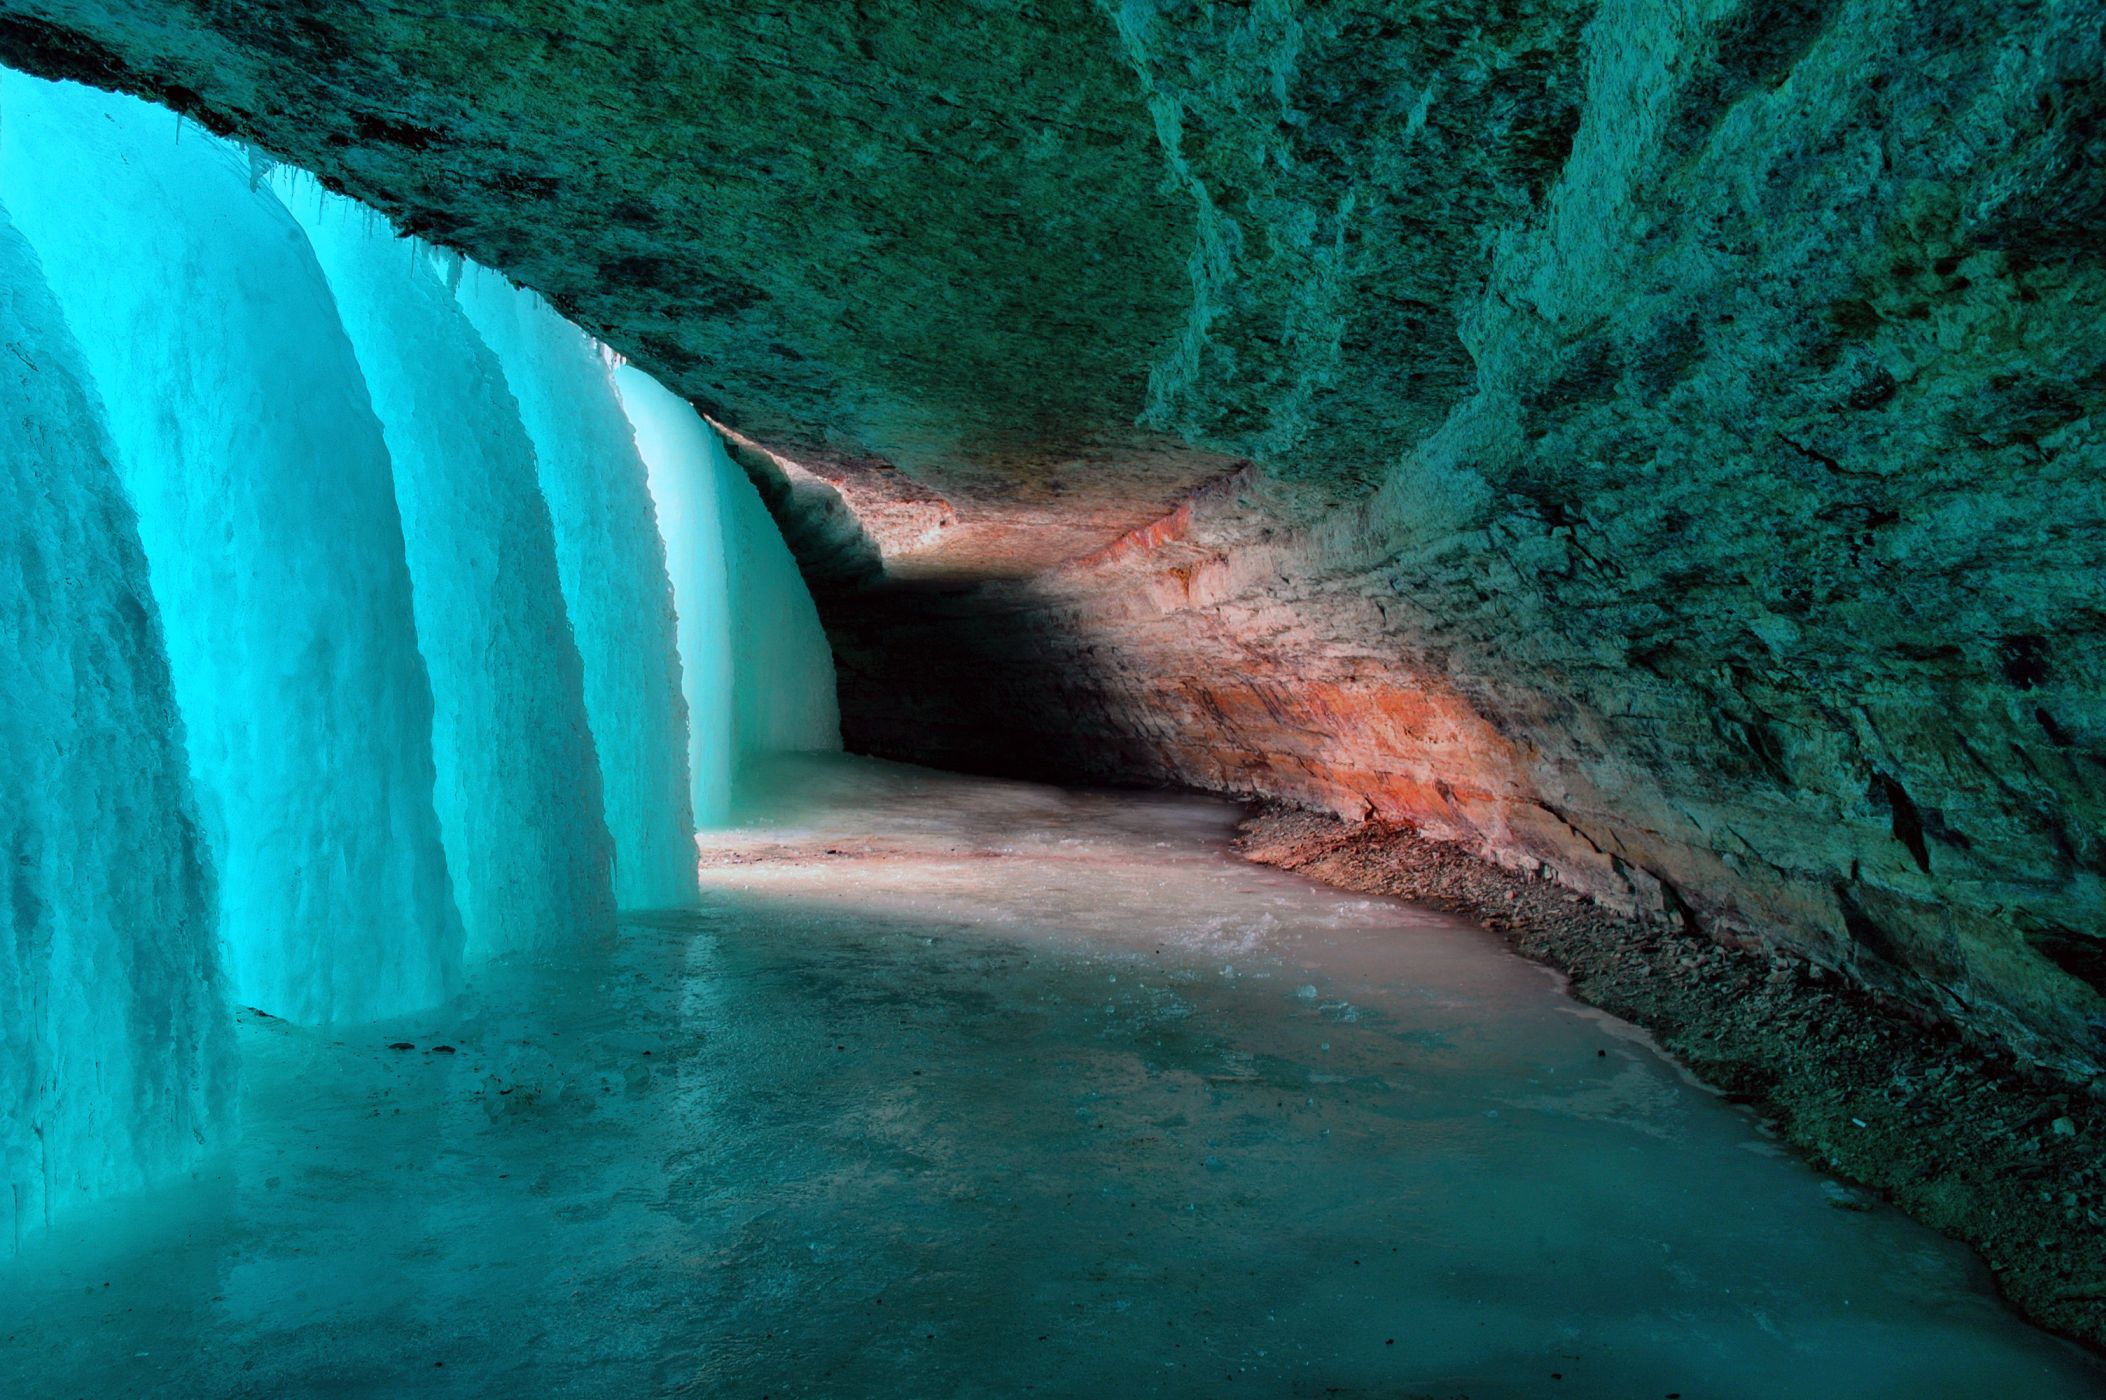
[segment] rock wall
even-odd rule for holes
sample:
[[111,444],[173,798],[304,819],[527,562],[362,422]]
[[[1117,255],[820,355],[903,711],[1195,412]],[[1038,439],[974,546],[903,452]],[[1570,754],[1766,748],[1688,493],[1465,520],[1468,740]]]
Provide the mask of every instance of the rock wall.
[[[2106,950],[2100,939],[2106,659],[2100,632],[2106,541],[2099,410],[2106,385],[2101,248],[2090,227],[2103,201],[2099,15],[2051,5],[1604,5],[1587,30],[1570,154],[1540,209],[1491,238],[1483,290],[1455,318],[1475,382],[1371,497],[1300,526],[1280,469],[1207,494],[1124,548],[1029,581],[880,591],[836,609],[851,744],[968,767],[1193,783],[1409,822],[1510,863],[1544,862],[1607,901],[1790,947],[2083,1075],[2106,1059]],[[1169,404],[1196,440],[1265,455],[1281,428],[1224,438],[1217,412],[1239,400],[1238,368],[1179,380]],[[1212,203],[1262,214],[1277,207],[1244,187]],[[1342,396],[1368,383],[1348,366],[1332,369]],[[1388,284],[1374,254],[1346,266]]]
[[751,442],[740,454],[806,554],[837,649],[850,745],[969,768],[1216,786],[1386,816],[1724,936],[1784,944],[2080,1075],[2105,1062],[2106,484],[2102,458],[2106,65],[2098,6],[2073,0],[1529,0],[959,5],[605,7],[545,0],[474,12],[248,0],[4,0],[0,48],[13,62],[151,92],[377,202],[418,230],[522,276]]

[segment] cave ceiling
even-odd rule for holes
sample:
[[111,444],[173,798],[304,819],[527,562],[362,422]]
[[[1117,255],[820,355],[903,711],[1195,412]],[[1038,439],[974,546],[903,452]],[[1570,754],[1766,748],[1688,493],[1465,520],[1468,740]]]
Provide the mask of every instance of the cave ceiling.
[[1291,8],[983,3],[602,4],[576,0],[444,4],[314,0],[17,0],[0,7],[0,59],[40,72],[143,93],[377,206],[409,231],[513,276],[740,433],[792,457],[878,483],[895,469],[943,496],[954,516],[926,548],[965,573],[1025,573],[1096,549],[1253,457],[1276,474],[1293,509],[1318,510],[1375,483],[1474,383],[1457,321],[1483,289],[1494,235],[1535,208],[1569,149],[1578,117],[1580,3],[1337,5],[1312,18]]

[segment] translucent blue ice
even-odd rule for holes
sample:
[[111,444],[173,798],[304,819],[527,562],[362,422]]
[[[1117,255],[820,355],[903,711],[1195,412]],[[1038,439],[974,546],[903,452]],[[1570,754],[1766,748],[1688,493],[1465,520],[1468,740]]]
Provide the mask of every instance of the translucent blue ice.
[[735,785],[747,759],[770,753],[840,749],[839,721],[831,653],[808,591],[757,490],[727,455],[720,437],[687,402],[632,366],[622,366],[615,377],[649,473],[679,616],[678,636],[691,725],[690,752],[695,814],[700,826],[722,825],[731,818]]
[[419,653],[389,462],[360,372],[304,235],[266,190],[255,190],[242,152],[196,133],[179,142],[175,116],[137,100],[8,74],[0,82],[0,196],[35,249],[99,387],[161,608],[201,812],[219,873],[225,956],[235,996],[275,1014],[306,1021],[375,1017],[440,1001],[454,983],[462,945],[433,806],[430,689]]
[[536,452],[542,489],[552,517],[560,581],[583,664],[585,701],[601,764],[606,819],[616,850],[615,894],[625,909],[691,904],[696,896],[696,857],[687,755],[687,727],[670,583],[643,465],[615,391],[608,362],[596,344],[534,296],[485,271],[471,270],[456,288],[463,309],[498,359]]
[[147,568],[85,369],[27,244],[0,213],[0,675],[6,679],[0,722],[0,846],[9,892],[0,903],[0,1255],[17,1247],[24,1230],[83,1198],[139,1184],[183,1166],[221,1135],[229,1110],[233,1044],[218,972],[211,869],[193,815],[174,697]]
[[615,381],[647,474],[675,601],[683,693],[689,713],[688,755],[694,820],[702,828],[724,824],[730,815],[734,764],[734,688],[732,633],[719,479],[709,455],[715,436],[690,405],[632,366],[618,367]]
[[602,815],[600,773],[585,709],[582,666],[565,611],[549,514],[537,483],[536,457],[500,369],[425,253],[357,204],[280,173],[271,184],[302,225],[325,272],[384,430],[407,549],[420,647],[429,668],[433,693],[437,808],[470,955],[504,953],[612,934],[612,847]]
[[726,454],[722,441],[712,430],[708,444],[720,483],[720,501],[726,531],[735,677],[734,742],[741,761],[770,754],[841,750],[836,678],[831,652],[815,605],[795,561],[754,485]]
[[371,1020],[435,1006],[459,989],[466,959],[549,948],[612,932],[614,908],[686,905],[696,897],[695,809],[723,821],[740,757],[781,748],[838,747],[830,658],[808,595],[758,497],[693,410],[644,376],[625,370],[633,430],[607,354],[538,298],[480,270],[465,278],[355,205],[274,175],[247,153],[140,101],[0,71],[0,712],[1,850],[9,886],[0,906],[0,1249],[71,1202],[167,1177],[228,1136],[234,1088],[233,1004],[308,1023]]

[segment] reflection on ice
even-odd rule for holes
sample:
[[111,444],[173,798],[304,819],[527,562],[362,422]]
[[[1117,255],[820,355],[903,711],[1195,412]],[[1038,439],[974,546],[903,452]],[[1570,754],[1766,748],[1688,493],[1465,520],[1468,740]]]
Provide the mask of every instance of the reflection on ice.
[[244,1143],[197,1185],[55,1235],[3,1283],[21,1301],[0,1340],[0,1391],[255,1393],[944,1395],[1412,1394],[1658,1396],[2093,1395],[2106,1377],[2092,1361],[2006,1314],[1965,1252],[1770,1150],[1749,1117],[1694,1087],[1619,1022],[1574,1008],[1550,978],[1454,918],[1333,892],[1238,862],[1224,849],[1234,810],[1205,800],[1064,793],[835,758],[782,763],[744,828],[705,836],[702,910],[631,922],[615,951],[487,974],[456,1007],[354,1038],[251,1022]]

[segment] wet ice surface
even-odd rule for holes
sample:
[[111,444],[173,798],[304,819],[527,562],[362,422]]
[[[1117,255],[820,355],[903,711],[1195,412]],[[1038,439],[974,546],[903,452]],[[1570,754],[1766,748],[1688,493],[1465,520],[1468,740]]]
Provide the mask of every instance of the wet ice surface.
[[1689,1084],[1627,1028],[1576,1005],[1545,974],[1458,921],[1241,864],[1224,849],[1234,811],[1202,800],[1067,794],[843,760],[791,765],[807,796],[707,840],[701,913],[632,919],[606,955],[488,974],[449,1012],[333,1035],[244,1018],[244,1138],[195,1183],[78,1220],[0,1268],[0,1394],[877,1395],[1887,1396],[2098,1395],[2106,1370],[2004,1312],[1969,1255],[1886,1209],[1838,1209],[1844,1191],[1765,1141],[1750,1118]]

